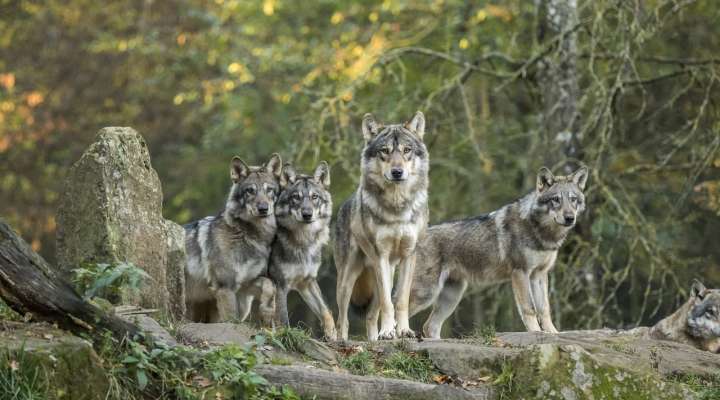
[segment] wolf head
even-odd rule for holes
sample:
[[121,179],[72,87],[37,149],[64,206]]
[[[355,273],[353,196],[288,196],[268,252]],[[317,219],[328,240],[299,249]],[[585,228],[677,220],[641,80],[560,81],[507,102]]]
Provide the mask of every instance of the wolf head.
[[566,176],[554,176],[548,168],[544,167],[538,171],[536,189],[536,201],[533,212],[547,223],[553,223],[569,229],[575,225],[578,216],[585,208],[584,190],[588,175],[587,167],[581,167],[571,174]]
[[365,147],[362,154],[363,176],[378,186],[410,184],[416,182],[418,178],[427,174],[428,166],[428,153],[423,138],[425,131],[425,119],[423,113],[418,111],[409,123],[402,124],[382,125],[370,114],[364,115],[362,123],[362,130],[365,141]]
[[268,162],[260,166],[249,166],[238,157],[233,157],[230,166],[230,175],[233,184],[225,206],[225,217],[229,224],[234,220],[250,221],[254,219],[265,218],[273,215],[273,211],[279,188],[279,179],[282,167],[282,162],[279,154],[273,154]]
[[327,163],[323,160],[317,167],[312,175],[297,174],[292,165],[286,164],[283,168],[280,180],[281,192],[276,207],[276,217],[280,225],[288,227],[297,224],[312,224],[316,222],[328,223],[332,213],[332,202],[329,190],[330,182],[330,171]]
[[692,307],[687,319],[688,332],[691,336],[702,339],[715,339],[720,338],[720,290],[716,289],[708,289],[700,282],[696,280],[693,284],[691,290],[691,296],[690,300]]

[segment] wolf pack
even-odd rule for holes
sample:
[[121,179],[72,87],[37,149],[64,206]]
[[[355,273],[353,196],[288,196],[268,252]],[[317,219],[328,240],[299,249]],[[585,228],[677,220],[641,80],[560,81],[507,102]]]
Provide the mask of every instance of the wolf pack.
[[[290,291],[296,291],[321,323],[325,340],[348,340],[350,306],[364,310],[368,341],[413,337],[440,338],[443,322],[453,314],[470,284],[488,285],[510,281],[519,316],[527,331],[559,332],[552,320],[548,281],[560,249],[586,207],[585,189],[590,171],[584,165],[562,177],[543,167],[537,172],[536,185],[530,192],[488,214],[428,226],[429,153],[424,141],[426,121],[420,110],[407,123],[383,124],[367,113],[362,119],[364,146],[360,152],[360,179],[356,190],[338,209],[332,237],[336,275],[337,322],[334,318],[317,281],[324,247],[329,243],[333,207],[329,165],[322,160],[311,174],[303,174],[275,153],[262,165],[250,166],[236,156],[230,162],[231,186],[222,212],[186,225],[186,300],[189,320],[201,322],[243,321],[248,318],[255,303],[259,320],[265,325],[289,325],[287,298]],[[697,280],[692,286],[689,299],[680,309],[647,331],[651,337],[685,342],[709,351],[720,352],[720,289],[707,289]],[[410,317],[430,307],[431,311],[419,334],[410,327]]]

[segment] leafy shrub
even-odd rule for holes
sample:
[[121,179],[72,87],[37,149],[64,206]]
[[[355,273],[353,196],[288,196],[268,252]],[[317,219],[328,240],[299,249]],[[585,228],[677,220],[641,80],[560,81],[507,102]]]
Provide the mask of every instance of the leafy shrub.
[[133,292],[137,292],[140,288],[144,280],[150,277],[145,271],[131,263],[123,262],[115,264],[100,263],[92,264],[85,264],[81,267],[73,270],[73,281],[77,288],[87,300],[96,296],[105,298],[113,302],[118,302],[124,289]]

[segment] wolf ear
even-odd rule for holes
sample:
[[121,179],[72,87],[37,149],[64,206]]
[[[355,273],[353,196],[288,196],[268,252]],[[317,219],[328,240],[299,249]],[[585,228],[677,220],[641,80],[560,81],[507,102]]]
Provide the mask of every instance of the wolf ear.
[[379,132],[381,125],[377,122],[372,114],[368,113],[363,116],[362,125],[362,131],[365,141],[368,142]]
[[693,282],[691,289],[691,297],[696,298],[700,300],[702,300],[704,296],[707,289],[706,288],[703,283],[696,279]]
[[545,167],[541,167],[537,175],[536,188],[538,192],[542,192],[547,189],[551,187],[555,182],[555,178],[551,171]]
[[269,161],[265,165],[265,170],[273,174],[279,180],[282,172],[282,160],[279,154],[273,153]]
[[291,164],[287,163],[282,167],[282,173],[280,177],[280,186],[284,188],[295,183],[296,179],[296,173],[294,169]]
[[589,174],[588,168],[583,166],[574,172],[571,176],[572,181],[577,184],[580,189],[584,191],[588,176],[588,172]]
[[330,185],[330,170],[328,165],[326,161],[321,161],[315,170],[314,175],[314,180],[318,183],[322,184],[327,189]]
[[231,179],[235,184],[247,177],[249,173],[249,168],[238,156],[234,156],[231,161],[230,168],[230,173]]
[[405,124],[405,127],[410,130],[418,136],[422,140],[425,133],[425,119],[424,115],[421,111],[417,111],[411,121]]

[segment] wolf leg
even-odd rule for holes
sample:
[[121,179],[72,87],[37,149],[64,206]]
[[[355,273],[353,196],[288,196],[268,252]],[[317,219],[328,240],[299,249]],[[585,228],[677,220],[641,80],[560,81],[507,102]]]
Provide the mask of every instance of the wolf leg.
[[558,333],[552,321],[548,293],[548,273],[546,269],[542,271],[538,271],[531,276],[532,295],[539,319],[543,330],[552,333]]
[[379,303],[380,311],[380,326],[379,339],[394,339],[396,335],[395,328],[396,323],[394,306],[392,301],[393,268],[390,264],[386,255],[379,256],[379,262],[376,268],[376,297]]
[[415,337],[415,333],[409,328],[409,300],[411,287],[416,263],[416,257],[414,253],[402,260],[399,265],[398,278],[396,292],[396,301],[394,305],[395,309],[397,325],[396,330],[397,336],[411,338]]
[[252,309],[252,303],[254,299],[254,294],[245,292],[236,296],[236,302],[237,308],[236,317],[239,321],[244,322],[248,317]]
[[277,288],[276,297],[276,318],[282,326],[289,326],[289,319],[287,307],[287,297],[289,290],[288,286],[282,285]]
[[226,288],[216,290],[215,295],[218,312],[218,321],[210,321],[213,322],[226,322],[238,317],[237,300],[235,290]]
[[362,272],[364,267],[358,260],[357,250],[351,252],[344,266],[337,268],[338,274],[336,286],[336,298],[338,309],[337,331],[340,340],[347,340],[349,327],[348,314],[348,310],[355,283]]
[[300,295],[315,315],[321,320],[324,332],[324,339],[330,341],[336,340],[336,332],[333,318],[325,302],[318,284],[316,280],[313,279],[305,285],[299,290]]
[[460,302],[464,293],[468,286],[468,282],[462,278],[462,280],[454,281],[447,280],[441,289],[431,313],[423,327],[423,333],[427,338],[440,339],[441,330],[444,322],[455,310]]
[[375,292],[368,307],[366,318],[366,330],[368,341],[374,341],[378,340],[378,321],[380,314],[380,308],[379,297],[376,291]]
[[270,327],[274,326],[276,303],[275,305],[276,291],[276,286],[269,278],[263,277],[259,277],[254,281],[254,286],[256,293],[255,295],[258,299],[258,309],[261,322],[266,326]]
[[532,292],[529,273],[521,269],[514,269],[512,272],[511,279],[513,292],[516,304],[522,320],[528,332],[541,331],[539,324],[538,324],[536,311],[533,303]]

